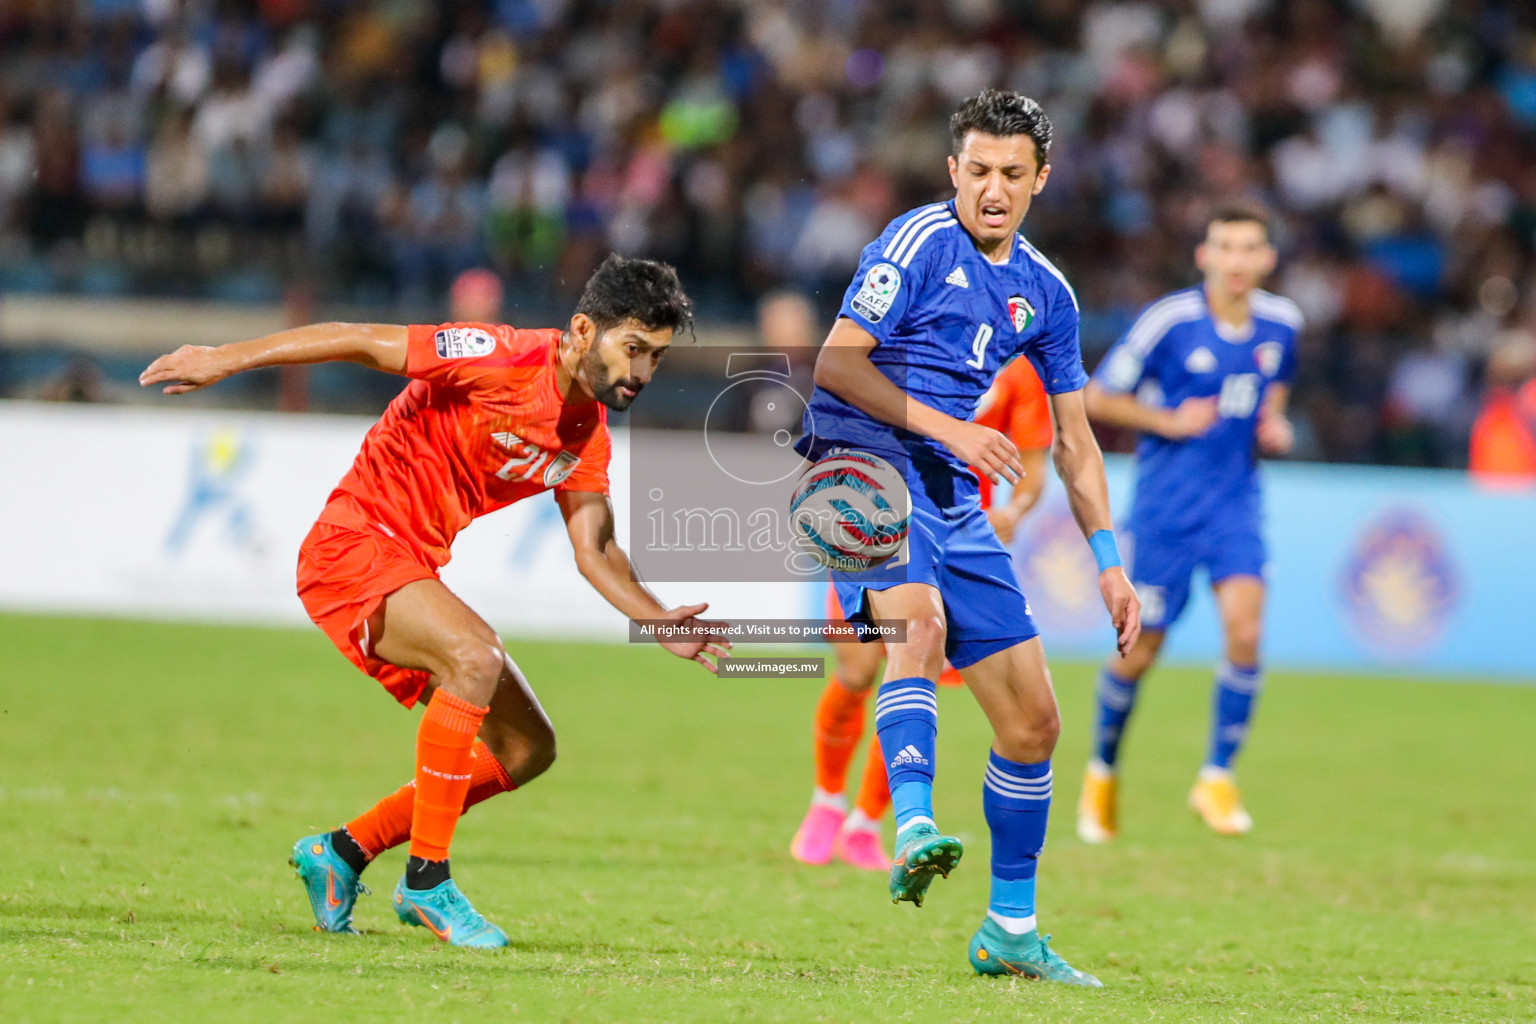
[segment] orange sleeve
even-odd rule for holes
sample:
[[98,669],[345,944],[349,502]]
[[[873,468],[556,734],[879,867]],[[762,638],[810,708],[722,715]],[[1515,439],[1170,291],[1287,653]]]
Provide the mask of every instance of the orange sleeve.
[[405,373],[410,377],[465,390],[476,390],[504,380],[506,368],[515,364],[511,327],[480,323],[449,323],[440,325],[411,325],[408,329],[408,343]]
[[1004,370],[1002,374],[1012,376],[1011,386],[1005,396],[1008,404],[1006,433],[1019,449],[1037,449],[1050,447],[1054,438],[1048,397],[1038,374],[1027,358],[1018,358]]
[[556,486],[555,490],[609,493],[610,487],[608,472],[612,451],[611,438],[605,421],[599,425],[582,449],[579,462],[568,476]]

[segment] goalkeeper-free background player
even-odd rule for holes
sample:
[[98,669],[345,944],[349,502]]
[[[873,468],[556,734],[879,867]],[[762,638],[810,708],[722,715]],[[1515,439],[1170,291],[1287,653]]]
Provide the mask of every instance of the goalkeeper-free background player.
[[1257,287],[1277,263],[1264,210],[1236,204],[1215,209],[1195,255],[1203,284],[1171,293],[1148,306],[1102,362],[1087,390],[1088,413],[1096,420],[1141,432],[1130,531],[1134,539],[1132,578],[1144,605],[1144,631],[1128,656],[1110,659],[1100,675],[1094,748],[1079,805],[1078,832],[1085,841],[1102,844],[1118,835],[1118,751],[1145,674],[1154,664],[1167,633],[1186,607],[1196,567],[1205,569],[1213,589],[1224,636],[1223,658],[1216,669],[1210,737],[1206,757],[1190,795],[1190,806],[1219,834],[1242,835],[1253,825],[1233,778],[1232,764],[1244,740],[1262,680],[1259,660],[1266,554],[1261,534],[1261,497],[1255,449],[1278,455],[1290,451],[1294,435],[1286,411],[1302,317],[1296,304]]
[[1053,952],[1036,928],[1035,883],[1052,790],[1051,758],[1059,731],[1059,717],[1044,652],[1007,552],[981,509],[973,466],[989,478],[1017,482],[1023,469],[1016,446],[1002,432],[972,421],[979,402],[1001,367],[1020,355],[1032,361],[1048,395],[1055,426],[1054,459],[1073,511],[1100,564],[1099,586],[1123,651],[1131,649],[1139,632],[1139,607],[1114,545],[1102,458],[1085,413],[1076,297],[1060,272],[1018,232],[1032,199],[1047,183],[1051,123],[1033,99],[989,89],[963,103],[951,120],[953,199],[898,216],[863,252],[860,268],[818,358],[814,391],[797,449],[813,460],[839,447],[869,452],[900,467],[912,496],[911,526],[904,550],[883,565],[861,572],[832,574],[840,603],[850,620],[903,620],[906,640],[886,643],[887,665],[875,706],[876,728],[887,765],[897,829],[889,891],[893,900],[921,903],[935,875],[948,873],[961,858],[961,842],[936,828],[932,798],[937,728],[936,682],[946,657],[962,673],[996,735],[986,763],[983,803],[992,839],[991,892],[987,913],[969,948],[976,971],[1098,985]]
[[[791,843],[791,855],[803,863],[819,865],[836,858],[859,869],[886,871],[891,866],[880,836],[880,821],[892,803],[878,738],[871,738],[851,811],[846,794],[848,771],[866,723],[868,696],[877,681],[885,650],[881,642],[833,641],[834,670],[818,702],[815,715],[813,756],[815,783],[810,805]],[[1023,474],[1003,504],[992,503],[992,480],[978,473],[981,506],[1004,545],[1011,541],[1020,521],[1038,501],[1045,484],[1045,465],[1052,437],[1048,398],[1031,362],[1018,358],[1000,371],[978,406],[975,421],[1003,432],[1017,447]],[[946,663],[938,682],[942,685],[964,685],[959,672]],[[844,619],[834,588],[828,587],[828,618]]]
[[611,256],[592,275],[565,330],[525,330],[486,322],[423,326],[317,324],[221,347],[187,346],[152,362],[140,379],[173,395],[193,391],[246,369],[347,360],[413,378],[368,433],[353,466],[332,494],[299,552],[298,591],[307,612],[347,658],[407,707],[426,701],[417,736],[414,779],[339,829],[298,840],[292,854],[320,930],[349,933],[365,865],[388,848],[410,841],[410,860],[392,898],[397,916],[456,946],[506,946],[507,934],[475,911],[450,876],[449,847],[461,813],[480,801],[526,784],[551,767],[556,736],[529,684],[493,629],[438,579],[455,537],[473,518],[550,490],[564,516],[578,568],[599,593],[628,617],[686,623],[698,639],[660,642],[664,649],[708,667],[729,648],[715,624],[697,620],[705,604],[667,609],[635,579],[628,557],[616,542],[607,471],[611,450],[606,410],[626,410],[653,376],[675,333],[691,322],[692,307],[670,266]]

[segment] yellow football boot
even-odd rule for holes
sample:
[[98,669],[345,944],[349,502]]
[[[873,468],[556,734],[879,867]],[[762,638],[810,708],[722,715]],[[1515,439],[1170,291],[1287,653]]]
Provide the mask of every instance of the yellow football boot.
[[1118,778],[1112,770],[1095,761],[1090,763],[1085,773],[1078,810],[1077,829],[1079,837],[1086,843],[1097,845],[1112,841],[1118,834]]
[[1189,803],[1192,810],[1201,817],[1212,830],[1221,835],[1238,836],[1247,834],[1252,829],[1252,819],[1242,805],[1240,793],[1230,771],[1203,770],[1190,794]]

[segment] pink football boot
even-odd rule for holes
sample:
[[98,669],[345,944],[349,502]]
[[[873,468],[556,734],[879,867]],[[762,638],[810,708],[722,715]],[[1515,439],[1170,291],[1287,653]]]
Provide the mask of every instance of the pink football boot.
[[835,843],[846,815],[844,811],[836,807],[823,804],[812,804],[792,841],[791,853],[794,858],[806,864],[823,865],[831,860]]
[[835,845],[835,854],[847,864],[860,869],[883,872],[890,870],[891,862],[885,850],[878,826],[842,830],[838,835]]

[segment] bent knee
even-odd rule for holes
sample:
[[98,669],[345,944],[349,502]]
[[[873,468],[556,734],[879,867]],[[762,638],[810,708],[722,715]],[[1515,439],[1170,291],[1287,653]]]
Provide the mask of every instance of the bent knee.
[[942,615],[934,614],[926,614],[909,619],[907,623],[906,642],[913,647],[928,653],[936,652],[941,654],[944,650],[947,634],[946,622]]
[[540,729],[526,735],[509,729],[494,727],[485,731],[484,740],[491,753],[519,786],[524,785],[549,770],[557,756],[556,738],[552,729]]
[[1005,758],[1023,763],[1034,763],[1051,758],[1060,735],[1060,714],[1053,706],[1030,715],[1020,717],[1018,721],[1009,724],[997,732],[996,739],[999,752]]
[[[487,687],[493,692],[503,670],[506,660],[506,653],[498,638],[474,637],[457,643],[446,653],[443,675],[479,690]],[[488,703],[490,697],[488,692],[482,703]]]
[[1262,636],[1261,627],[1256,623],[1235,624],[1227,629],[1226,647],[1228,660],[1241,665],[1252,665],[1257,662]]

